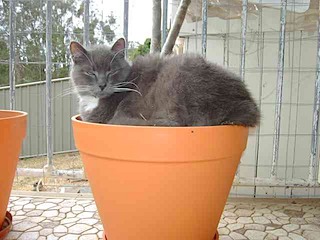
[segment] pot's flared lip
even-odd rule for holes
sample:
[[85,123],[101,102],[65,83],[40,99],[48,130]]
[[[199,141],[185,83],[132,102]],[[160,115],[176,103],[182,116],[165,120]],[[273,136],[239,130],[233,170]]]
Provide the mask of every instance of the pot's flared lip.
[[186,130],[191,129],[189,130],[201,129],[205,129],[220,128],[220,129],[224,128],[237,127],[246,128],[246,127],[235,125],[229,125],[209,126],[180,126],[176,127],[168,126],[142,126],[126,125],[106,124],[94,123],[82,121],[80,115],[76,115],[71,118],[73,122],[76,122],[84,125],[91,126],[96,126],[112,128],[116,129],[117,128],[121,128],[140,129],[161,129],[165,130],[170,129],[182,129]]
[[8,110],[0,110],[0,121],[2,121],[15,118],[22,118],[28,115],[27,113],[22,111]]
[[248,134],[248,128],[234,125],[214,126],[171,127],[151,126],[136,126],[120,125],[100,124],[85,122],[84,123],[78,115],[72,118],[73,131],[77,148],[84,153],[110,159],[118,159],[145,162],[150,162],[150,158],[154,162],[172,162],[173,161],[180,162],[205,161],[215,159],[219,159],[232,156],[237,156],[242,153],[246,146]]

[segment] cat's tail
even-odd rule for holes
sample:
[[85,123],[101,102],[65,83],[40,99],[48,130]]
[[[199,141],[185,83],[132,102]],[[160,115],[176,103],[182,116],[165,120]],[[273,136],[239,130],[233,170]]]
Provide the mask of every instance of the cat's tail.
[[260,112],[257,106],[253,100],[245,100],[240,102],[233,105],[233,106],[230,110],[225,119],[226,120],[222,122],[222,125],[228,125],[230,124],[235,125],[239,125],[249,127],[256,127],[260,122],[261,117]]

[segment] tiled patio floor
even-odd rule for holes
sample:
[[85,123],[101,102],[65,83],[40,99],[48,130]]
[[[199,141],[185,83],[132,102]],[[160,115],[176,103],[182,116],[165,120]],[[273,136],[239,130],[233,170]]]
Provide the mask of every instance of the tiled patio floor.
[[[274,239],[285,240],[293,239],[294,240],[320,240],[320,199],[308,200],[285,200],[263,199],[230,199],[226,207],[219,225],[220,240],[231,240],[250,239],[257,240],[261,239],[268,240]],[[83,240],[102,239],[103,232],[102,226],[97,213],[95,204],[91,196],[87,197],[75,195],[45,195],[35,196],[34,192],[31,192],[27,195],[20,195],[13,193],[10,201],[8,210],[13,214],[13,228],[6,240],[11,240],[15,239],[24,240],[42,240],[46,239],[51,240],[69,240],[78,239]]]

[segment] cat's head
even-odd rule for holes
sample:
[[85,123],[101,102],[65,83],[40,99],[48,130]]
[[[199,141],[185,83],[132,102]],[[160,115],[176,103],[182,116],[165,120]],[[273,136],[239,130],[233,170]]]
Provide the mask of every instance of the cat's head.
[[121,88],[124,89],[127,78],[130,72],[130,66],[124,57],[125,41],[123,38],[119,38],[111,48],[106,46],[101,45],[93,46],[87,49],[77,42],[71,42],[70,46],[70,50],[73,60],[73,64],[71,72],[71,77],[78,93],[81,97],[88,96],[98,98],[108,97],[113,94],[118,92],[122,92]]

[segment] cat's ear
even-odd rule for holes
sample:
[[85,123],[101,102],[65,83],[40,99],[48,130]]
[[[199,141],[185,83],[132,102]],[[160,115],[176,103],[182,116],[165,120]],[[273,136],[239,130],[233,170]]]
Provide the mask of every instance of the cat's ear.
[[122,52],[124,56],[125,43],[125,39],[123,38],[121,38],[117,40],[112,47],[111,50],[117,53],[120,52]]
[[87,58],[87,52],[83,46],[80,43],[73,41],[70,44],[70,50],[72,58],[75,63],[77,63],[82,60],[86,60]]

